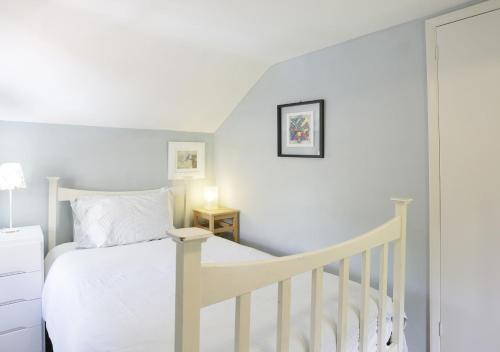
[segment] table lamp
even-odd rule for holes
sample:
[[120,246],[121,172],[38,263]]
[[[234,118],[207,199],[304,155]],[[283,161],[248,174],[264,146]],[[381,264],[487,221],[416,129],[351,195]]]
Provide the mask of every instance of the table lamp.
[[9,207],[10,211],[9,224],[9,229],[0,230],[3,232],[15,232],[19,231],[13,228],[12,219],[12,191],[18,189],[25,189],[26,185],[21,165],[18,163],[4,163],[0,165],[0,190],[9,190]]
[[204,192],[204,199],[205,203],[204,207],[207,209],[211,210],[219,208],[218,207],[218,187],[216,186],[208,186],[210,187],[205,187]]

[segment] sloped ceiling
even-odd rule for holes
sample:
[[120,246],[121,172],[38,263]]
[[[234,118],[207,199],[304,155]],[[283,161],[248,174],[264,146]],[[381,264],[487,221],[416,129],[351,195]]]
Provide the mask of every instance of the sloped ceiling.
[[267,68],[278,62],[410,20],[420,18],[464,2],[459,0],[387,0],[383,1],[337,0],[183,0],[179,1],[157,0],[2,0],[0,4],[0,120],[25,121],[100,126],[214,132],[241,99]]

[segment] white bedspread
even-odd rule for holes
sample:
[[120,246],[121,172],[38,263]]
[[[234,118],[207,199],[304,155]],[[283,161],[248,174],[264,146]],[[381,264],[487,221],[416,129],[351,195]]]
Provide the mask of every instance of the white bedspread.
[[[175,244],[169,239],[161,240],[117,247],[77,250],[67,244],[50,254],[47,263],[52,263],[48,273],[43,293],[43,313],[55,352],[134,351],[173,352],[174,340]],[[253,292],[252,299],[251,352],[269,352],[275,350],[277,307],[277,285],[272,285]],[[233,351],[234,331],[234,298],[202,309],[201,338],[202,351],[213,352]],[[308,352],[309,334],[311,273],[306,273],[292,278],[292,318],[290,352]],[[203,262],[226,262],[262,259],[271,257],[270,255],[214,236],[203,245]],[[324,318],[322,337],[322,351],[335,352],[335,329],[337,318],[337,275],[326,274],[324,278]],[[350,307],[348,329],[348,351],[358,351],[360,291],[359,284],[352,282],[350,286]],[[369,310],[369,351],[376,351],[377,293],[373,290]],[[392,305],[389,305],[387,319],[388,323],[387,340],[390,335]]]

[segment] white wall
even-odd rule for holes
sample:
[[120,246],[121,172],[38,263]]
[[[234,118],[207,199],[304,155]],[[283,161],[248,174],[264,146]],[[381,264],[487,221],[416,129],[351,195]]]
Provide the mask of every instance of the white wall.
[[[407,309],[409,321],[406,329],[410,351],[425,351],[427,344],[427,289],[428,237],[427,138],[425,48],[423,21],[418,21],[396,27],[272,66],[248,94],[215,134],[215,172],[223,204],[241,209],[241,241],[280,254],[296,253],[341,242],[357,235],[388,219],[393,214],[393,206],[389,200],[390,196],[409,196],[415,200],[409,211]],[[325,159],[277,158],[276,104],[325,98]]]

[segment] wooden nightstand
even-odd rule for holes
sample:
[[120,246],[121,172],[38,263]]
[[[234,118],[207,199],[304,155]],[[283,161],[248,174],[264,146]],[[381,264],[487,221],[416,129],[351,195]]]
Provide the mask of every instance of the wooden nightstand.
[[41,296],[44,277],[43,262],[44,254],[43,235],[40,226],[32,226],[28,227],[21,227],[18,232],[10,233],[0,233],[0,351],[42,352],[44,348],[44,331],[41,310]]
[[194,226],[208,230],[216,235],[220,235],[224,233],[231,233],[234,241],[239,243],[239,211],[234,209],[226,208],[208,209],[198,208],[193,210],[193,218]]

